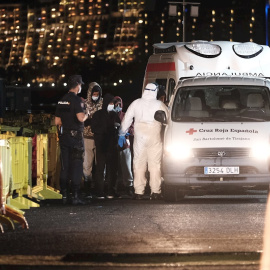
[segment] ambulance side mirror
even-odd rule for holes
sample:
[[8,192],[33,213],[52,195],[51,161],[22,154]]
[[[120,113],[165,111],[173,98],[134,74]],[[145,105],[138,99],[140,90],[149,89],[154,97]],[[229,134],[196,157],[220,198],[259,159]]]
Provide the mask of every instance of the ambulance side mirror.
[[155,112],[154,117],[155,120],[163,124],[167,124],[167,120],[165,112],[161,110],[159,110]]

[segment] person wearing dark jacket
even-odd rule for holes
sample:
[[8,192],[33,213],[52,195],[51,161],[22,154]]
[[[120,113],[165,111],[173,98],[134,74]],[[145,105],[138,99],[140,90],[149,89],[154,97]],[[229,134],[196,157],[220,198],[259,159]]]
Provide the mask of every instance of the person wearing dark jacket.
[[95,82],[91,82],[88,87],[87,96],[85,103],[86,107],[88,111],[88,117],[84,124],[84,129],[83,134],[84,138],[85,152],[83,167],[84,179],[84,189],[87,194],[95,187],[95,182],[93,176],[94,159],[96,161],[96,149],[94,139],[94,135],[91,129],[91,123],[93,115],[95,112],[102,109],[103,100],[102,95],[102,90],[99,84]]
[[[132,196],[133,198],[134,192],[133,183],[132,162],[132,156],[131,149],[130,149],[132,145],[134,133],[134,129],[133,125],[131,125],[128,131],[126,138],[126,143],[122,145],[124,146],[122,147],[118,146],[118,155],[119,160],[118,171],[118,175],[121,176],[122,183],[124,186],[126,195]],[[122,97],[116,96],[114,99],[114,106],[115,106],[114,110],[117,112],[120,119],[122,121],[124,117],[125,113],[122,111],[123,107],[123,102],[121,98]]]
[[118,152],[117,148],[118,140],[118,129],[120,125],[120,120],[117,114],[114,110],[114,102],[113,104],[114,97],[110,94],[106,94],[103,99],[102,109],[95,112],[92,118],[91,125],[92,132],[94,133],[94,139],[96,147],[96,157],[97,161],[96,170],[96,180],[97,198],[101,199],[105,198],[104,185],[104,172],[106,167],[106,178],[108,181],[108,190],[106,195],[108,199],[114,198],[115,194],[115,187],[117,175],[117,158]]
[[87,119],[88,115],[85,105],[81,98],[77,96],[81,91],[81,86],[83,83],[81,75],[71,75],[68,80],[68,84],[69,92],[64,95],[61,100],[58,101],[55,114],[55,124],[58,128],[59,140],[61,152],[61,161],[60,186],[64,204],[68,203],[68,196],[69,182],[71,179],[72,191],[72,204],[75,205],[84,203],[79,197],[80,186],[83,174],[83,166],[84,148],[83,135],[84,121]]

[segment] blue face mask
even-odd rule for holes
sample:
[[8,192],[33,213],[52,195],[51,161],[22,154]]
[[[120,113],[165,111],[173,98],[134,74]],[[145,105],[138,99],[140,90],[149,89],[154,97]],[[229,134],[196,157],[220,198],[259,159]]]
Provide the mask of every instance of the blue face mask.
[[119,112],[123,109],[119,106],[117,106],[114,110],[118,113]]

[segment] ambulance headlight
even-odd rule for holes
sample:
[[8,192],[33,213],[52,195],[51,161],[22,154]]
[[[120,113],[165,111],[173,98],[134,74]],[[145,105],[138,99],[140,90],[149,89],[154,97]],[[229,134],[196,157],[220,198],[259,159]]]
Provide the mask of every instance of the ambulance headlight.
[[212,58],[216,57],[220,55],[222,51],[221,47],[217,45],[208,43],[190,43],[185,45],[185,48],[195,54],[202,57],[208,58]]
[[176,144],[174,145],[170,145],[165,148],[165,153],[168,157],[169,156],[174,159],[187,159],[193,156],[193,154],[192,150],[189,146],[181,144]]
[[263,48],[263,47],[257,44],[251,42],[247,42],[245,43],[244,43],[233,45],[233,50],[237,56],[244,58],[251,58],[256,56],[262,52]]
[[250,156],[255,158],[258,159],[265,159],[269,158],[270,154],[270,146],[268,145],[261,144],[257,144],[252,147],[250,152]]

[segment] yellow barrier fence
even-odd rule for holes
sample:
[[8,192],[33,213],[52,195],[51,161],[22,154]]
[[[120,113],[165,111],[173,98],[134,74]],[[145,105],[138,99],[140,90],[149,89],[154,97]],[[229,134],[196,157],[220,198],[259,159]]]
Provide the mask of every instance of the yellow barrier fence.
[[32,138],[18,136],[14,137],[8,138],[11,146],[12,166],[12,173],[13,185],[12,190],[16,192],[15,198],[10,198],[10,205],[20,209],[30,209],[30,207],[39,207],[39,204],[34,202],[26,197],[31,196],[32,182]]
[[28,224],[24,216],[24,212],[16,208],[9,205],[10,194],[11,194],[13,188],[12,167],[12,163],[11,148],[8,139],[3,140],[3,138],[0,142],[1,169],[0,171],[3,184],[2,191],[2,201],[5,205],[5,209],[6,213],[4,215],[0,214],[0,228],[1,232],[4,232],[4,228],[2,224],[6,225],[9,229],[14,230],[15,228],[14,222],[17,222],[21,224],[23,228],[28,228]]
[[2,169],[1,171],[2,171],[3,186],[2,193],[3,195],[2,200],[5,204],[7,202],[7,198],[8,196],[12,191],[12,174],[11,165],[12,161],[11,156],[11,149],[8,140],[1,139],[0,142],[0,149],[1,163],[0,165]]
[[60,154],[60,147],[58,138],[57,133],[48,133],[48,182],[50,186],[58,190],[60,190],[60,173],[61,169]]
[[32,188],[32,195],[37,197],[39,199],[60,199],[63,197],[62,196],[59,192],[59,190],[57,190],[50,186],[48,186],[48,134],[39,134],[37,135],[36,136],[36,152],[37,180],[37,184],[36,186]]

